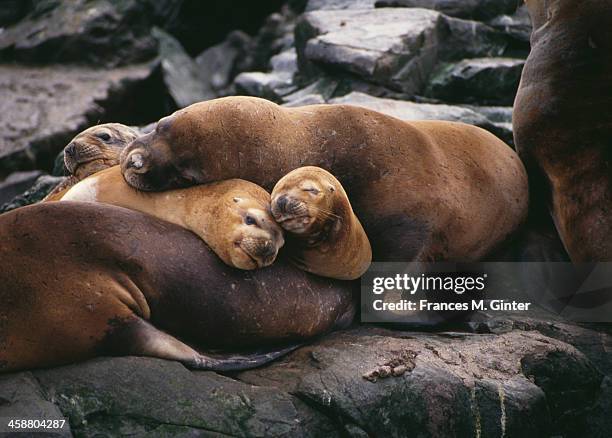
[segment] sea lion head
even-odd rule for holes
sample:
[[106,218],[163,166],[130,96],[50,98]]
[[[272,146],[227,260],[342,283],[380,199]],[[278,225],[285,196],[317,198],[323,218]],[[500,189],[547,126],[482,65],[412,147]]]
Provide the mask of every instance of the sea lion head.
[[315,235],[326,229],[331,223],[338,223],[339,215],[339,210],[343,204],[338,202],[344,192],[343,188],[335,177],[323,169],[317,167],[307,166],[292,171],[279,180],[272,192],[271,212],[276,221],[287,231],[299,235]]
[[171,188],[187,187],[202,182],[194,176],[190,176],[189,167],[190,157],[180,155],[180,149],[177,145],[182,141],[189,130],[185,130],[180,123],[180,111],[159,120],[154,130],[147,134],[138,138],[126,147],[121,154],[120,161],[122,174],[128,184],[140,190],[149,191],[161,191]]
[[222,207],[225,211],[219,211],[220,225],[223,229],[219,234],[227,237],[228,241],[223,243],[227,254],[221,258],[227,258],[226,262],[238,268],[248,270],[265,267],[273,263],[280,249],[284,244],[283,229],[275,222],[270,212],[270,195],[262,188],[246,181],[236,180],[240,182],[240,189],[228,193],[223,200]]
[[71,141],[64,149],[64,163],[69,174],[75,176],[79,181],[94,173],[119,164],[119,157],[122,150],[139,135],[133,128],[117,123],[108,123],[91,127],[78,134]]

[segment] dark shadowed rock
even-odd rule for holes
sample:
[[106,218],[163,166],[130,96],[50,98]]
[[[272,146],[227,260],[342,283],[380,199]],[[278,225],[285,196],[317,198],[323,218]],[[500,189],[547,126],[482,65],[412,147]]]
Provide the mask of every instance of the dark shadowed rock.
[[295,49],[290,49],[272,57],[271,62],[272,69],[269,73],[257,72],[247,72],[239,74],[235,80],[236,91],[241,94],[261,97],[278,102],[284,96],[295,91],[297,87],[294,82],[294,75],[298,72],[297,59],[297,55]]
[[76,0],[69,2],[37,2],[28,17],[0,33],[0,59],[34,63],[76,62],[108,67],[143,61],[152,58],[156,55],[156,42],[150,33],[151,27],[165,15],[171,15],[171,9],[179,6],[180,2],[172,0],[152,1],[125,0],[120,2]]
[[[500,335],[477,335],[456,333],[434,334],[395,332],[372,328],[360,328],[346,332],[334,334],[313,346],[302,348],[285,360],[262,369],[240,373],[238,379],[257,385],[278,387],[295,394],[344,426],[358,427],[370,436],[406,436],[406,431],[413,431],[421,436],[513,436],[538,437],[550,430],[551,417],[547,400],[549,388],[539,386],[528,378],[521,366],[521,359],[540,353],[564,357],[565,364],[551,360],[551,366],[572,369],[575,374],[596,381],[602,379],[596,370],[583,368],[589,362],[582,353],[565,343],[548,338],[536,332],[513,331]],[[567,379],[559,374],[554,385],[564,386]],[[599,391],[590,387],[584,390],[596,398]],[[571,382],[570,386],[577,391],[583,390],[579,382]],[[584,406],[591,406],[595,403],[590,399]],[[373,372],[380,376],[375,379],[371,378]]]
[[518,41],[528,45],[532,29],[531,22],[526,6],[522,5],[513,15],[500,15],[489,22],[489,25],[494,28],[507,34]]
[[201,74],[206,80],[210,87],[219,96],[229,93],[227,89],[240,67],[240,63],[244,60],[253,42],[250,36],[240,31],[234,31],[228,35],[226,39],[221,43],[207,49],[198,55],[195,60]]
[[39,177],[33,185],[24,192],[14,197],[14,198],[0,206],[0,213],[2,213],[21,207],[39,202],[59,184],[65,180],[65,177],[59,177],[47,175],[44,175]]
[[474,103],[498,105],[512,105],[518,86],[525,61],[521,59],[503,58],[477,58],[475,59],[467,59],[455,64],[442,65],[431,77],[425,94],[430,97],[453,103]]
[[[511,328],[500,334],[438,333],[401,332],[372,327],[360,327],[332,334],[266,367],[238,373],[229,378],[210,372],[194,372],[175,362],[138,357],[102,358],[75,365],[3,376],[0,380],[0,416],[5,412],[29,416],[68,418],[73,433],[78,436],[110,435],[195,436],[380,436],[401,437],[412,431],[422,437],[457,436],[510,436],[537,437],[549,434],[552,426],[559,435],[568,433],[565,422],[554,425],[560,393],[565,394],[565,405],[573,405],[577,410],[572,414],[576,425],[583,426],[587,411],[600,409],[602,377],[585,355],[567,343],[545,336],[533,330]],[[573,433],[586,430],[572,427]]]
[[200,101],[212,99],[218,96],[212,88],[209,79],[193,58],[190,57],[185,51],[178,40],[159,28],[155,28],[152,33],[159,43],[159,53],[164,82],[173,101],[177,108],[182,108]]
[[[28,372],[24,372],[9,376],[4,376],[0,377],[0,417],[4,419],[27,419],[50,420],[65,420],[65,425],[61,431],[56,429],[52,436],[70,437],[72,436],[68,420],[62,413],[58,406],[46,397],[32,373]],[[3,424],[3,430],[6,430],[6,424]],[[22,434],[27,434],[27,431],[23,431]]]
[[156,98],[161,92],[154,76],[154,65],[146,64],[107,70],[60,66],[39,68],[10,65],[0,66],[0,92],[2,96],[0,103],[0,176],[14,170],[38,168],[51,169],[56,155],[75,134],[92,125],[109,120],[129,123],[138,121],[128,119],[135,115],[134,108],[144,107],[136,113],[142,115],[152,112],[151,118],[156,119]]
[[34,171],[16,172],[9,175],[4,181],[0,182],[0,205],[4,204],[12,199],[17,195],[23,192],[30,187],[43,172],[36,170]]
[[445,17],[444,21],[445,27],[445,43],[440,46],[440,59],[444,61],[457,61],[466,58],[491,57],[503,55],[508,47],[508,36],[482,23],[474,21],[450,17]]
[[430,9],[439,11],[447,15],[462,18],[481,20],[486,20],[504,14],[511,14],[516,10],[519,4],[516,0],[376,0],[376,7],[417,7]]
[[76,435],[91,436],[98,434],[109,436],[155,434],[153,435],[197,434],[241,436],[298,436],[319,435],[334,432],[331,423],[296,398],[275,388],[257,387],[209,372],[191,372],[179,363],[155,359],[129,357],[125,358],[95,360],[79,365],[34,372],[42,389],[70,420],[71,428]]

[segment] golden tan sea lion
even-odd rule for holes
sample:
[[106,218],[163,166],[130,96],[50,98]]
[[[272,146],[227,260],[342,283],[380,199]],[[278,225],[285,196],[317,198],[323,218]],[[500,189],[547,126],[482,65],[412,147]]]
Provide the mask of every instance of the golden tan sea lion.
[[60,199],[63,201],[102,202],[143,212],[184,227],[193,232],[205,241],[216,254],[228,265],[242,269],[254,269],[270,265],[275,259],[279,249],[284,243],[282,230],[270,214],[270,196],[264,189],[247,181],[234,179],[189,188],[157,193],[138,191],[127,184],[123,178],[118,165],[90,176],[69,189]]
[[342,186],[335,177],[323,169],[311,165],[294,170],[279,180],[272,192],[271,210],[275,220],[286,230],[288,243],[286,250],[294,263],[303,270],[323,276],[345,280],[357,279],[365,272],[371,263],[372,253],[368,238],[361,224],[353,211],[349,200]]
[[[0,303],[0,370],[9,371],[58,365],[102,355],[144,355],[180,361],[190,367],[218,370],[244,369],[260,365],[289,350],[288,344],[299,343],[326,332],[350,324],[355,310],[350,283],[319,278],[297,269],[281,259],[269,268],[252,271],[237,270],[222,263],[197,236],[183,228],[136,211],[98,203],[54,202],[23,207],[0,216]],[[269,353],[217,357],[200,352],[202,348],[235,351],[257,349],[261,347],[272,349]]]
[[105,169],[119,164],[119,155],[126,146],[139,135],[135,130],[127,126],[117,123],[108,123],[91,127],[83,131],[73,138],[69,144],[64,148],[64,167],[68,171],[69,177],[52,190],[43,200],[43,202],[59,200],[64,193],[71,187],[88,176]]
[[269,190],[288,172],[307,165],[318,166],[331,172],[342,184],[370,240],[375,261],[438,260],[479,260],[516,229],[526,216],[528,201],[527,177],[523,165],[514,151],[493,135],[479,128],[459,123],[436,121],[406,122],[368,109],[344,105],[318,105],[293,108],[284,108],[266,100],[248,97],[229,97],[194,104],[160,120],[154,131],[135,140],[122,152],[121,163],[123,175],[128,183],[143,190],[158,190],[232,178],[247,179]]

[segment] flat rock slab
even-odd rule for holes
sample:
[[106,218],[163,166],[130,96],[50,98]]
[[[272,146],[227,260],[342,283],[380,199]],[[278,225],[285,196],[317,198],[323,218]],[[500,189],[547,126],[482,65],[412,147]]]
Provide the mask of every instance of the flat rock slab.
[[366,78],[373,82],[409,93],[414,93],[421,89],[437,60],[441,21],[441,15],[437,12],[424,9],[394,9],[325,11],[324,10],[311,12],[303,15],[299,31],[303,38],[297,40],[297,47],[302,63],[308,61],[331,67]]
[[442,104],[429,104],[374,97],[361,92],[353,92],[347,95],[337,98],[331,99],[329,103],[338,104],[347,104],[365,107],[404,120],[441,120],[462,122],[482,127],[486,129],[491,129],[492,123],[490,120],[481,114],[471,109],[462,107]]
[[319,10],[303,14],[296,28],[296,45],[301,73],[312,76],[321,76],[317,68],[330,72],[354,75],[367,81],[410,95],[420,94],[438,61],[455,59],[460,57],[497,56],[505,51],[506,43],[504,35],[481,23],[448,17],[436,11],[418,8],[381,8],[370,10]]
[[225,377],[212,372],[194,372],[175,362],[138,357],[100,358],[80,364],[0,376],[0,417],[15,415],[68,419],[71,431],[77,436],[113,435],[156,436],[330,436],[405,436],[410,433],[424,437],[451,436],[543,436],[555,431],[563,434],[567,420],[577,425],[593,409],[601,409],[609,401],[600,392],[609,385],[587,356],[571,345],[534,331],[513,329],[494,334],[402,332],[363,326],[332,334],[266,367]]
[[453,103],[473,103],[511,106],[517,91],[525,60],[509,58],[477,58],[463,60],[455,64],[445,65],[433,74],[425,94],[430,97]]
[[34,68],[15,65],[0,65],[0,93],[3,97],[0,101],[0,176],[14,170],[49,167],[56,155],[75,134],[105,118],[109,107],[129,95],[132,89],[152,75],[153,65],[146,64],[107,70],[60,66]]

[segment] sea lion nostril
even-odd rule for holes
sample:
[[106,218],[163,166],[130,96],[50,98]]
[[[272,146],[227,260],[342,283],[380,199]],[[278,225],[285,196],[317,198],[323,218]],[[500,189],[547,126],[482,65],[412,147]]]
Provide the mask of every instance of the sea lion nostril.
[[64,153],[69,156],[74,157],[76,156],[76,147],[75,143],[71,142],[64,150]]
[[130,155],[127,162],[127,166],[128,168],[141,169],[144,165],[143,158],[142,154],[138,153],[133,153],[135,154]]
[[281,212],[284,212],[286,210],[287,202],[288,204],[288,199],[286,195],[282,195],[277,199],[276,204],[278,208]]

